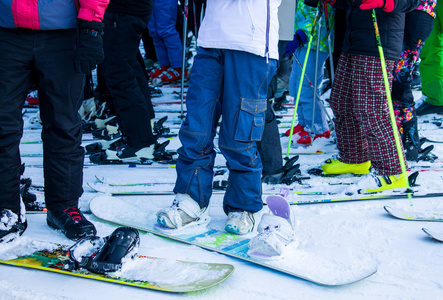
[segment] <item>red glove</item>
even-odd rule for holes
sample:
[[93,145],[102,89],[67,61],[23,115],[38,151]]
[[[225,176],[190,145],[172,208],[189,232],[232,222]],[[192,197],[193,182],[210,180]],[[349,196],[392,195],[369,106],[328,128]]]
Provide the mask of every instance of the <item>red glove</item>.
[[393,11],[395,5],[394,0],[362,0],[362,4],[358,7],[363,10],[369,9],[380,8],[381,8],[388,13]]
[[336,0],[320,0],[324,3],[327,3],[331,5],[332,6],[335,4]]

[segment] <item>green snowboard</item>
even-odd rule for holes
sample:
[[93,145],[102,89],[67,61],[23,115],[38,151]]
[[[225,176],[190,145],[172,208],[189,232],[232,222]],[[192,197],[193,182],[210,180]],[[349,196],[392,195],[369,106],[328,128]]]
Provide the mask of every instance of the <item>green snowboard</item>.
[[104,275],[92,273],[84,269],[80,269],[75,271],[66,270],[65,267],[70,260],[67,250],[68,246],[59,246],[52,250],[41,250],[28,255],[9,260],[0,260],[1,264],[23,267],[96,280],[148,289],[157,290],[168,292],[190,292],[202,290],[216,285],[220,283],[230,276],[234,270],[234,266],[227,264],[189,262],[143,256],[139,256],[130,261],[125,262],[120,271]]

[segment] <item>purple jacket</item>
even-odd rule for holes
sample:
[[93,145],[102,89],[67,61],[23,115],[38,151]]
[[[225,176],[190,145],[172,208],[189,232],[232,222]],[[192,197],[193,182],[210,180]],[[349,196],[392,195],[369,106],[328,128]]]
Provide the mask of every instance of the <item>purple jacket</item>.
[[77,28],[77,18],[89,21],[97,21],[101,22],[106,8],[110,0],[18,0],[0,0],[0,27],[9,28],[25,28],[37,30],[51,30]]

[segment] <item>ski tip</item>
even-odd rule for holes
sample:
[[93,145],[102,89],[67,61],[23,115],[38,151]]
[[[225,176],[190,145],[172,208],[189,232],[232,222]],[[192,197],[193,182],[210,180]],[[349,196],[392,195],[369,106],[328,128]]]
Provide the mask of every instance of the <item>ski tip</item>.
[[384,206],[385,211],[390,214],[391,214],[391,207],[389,206]]
[[427,228],[422,228],[422,231],[426,233],[428,236],[432,237],[432,236],[428,230]]

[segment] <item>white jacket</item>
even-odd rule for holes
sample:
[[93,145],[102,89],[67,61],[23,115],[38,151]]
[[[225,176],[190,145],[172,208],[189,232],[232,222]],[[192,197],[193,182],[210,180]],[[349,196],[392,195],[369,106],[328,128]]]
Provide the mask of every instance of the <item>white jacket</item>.
[[264,57],[268,57],[274,59],[278,59],[279,24],[278,19],[278,10],[281,0],[207,0],[207,6],[204,19],[199,31],[197,44],[201,47],[206,48],[211,48],[237,50],[244,51]]

